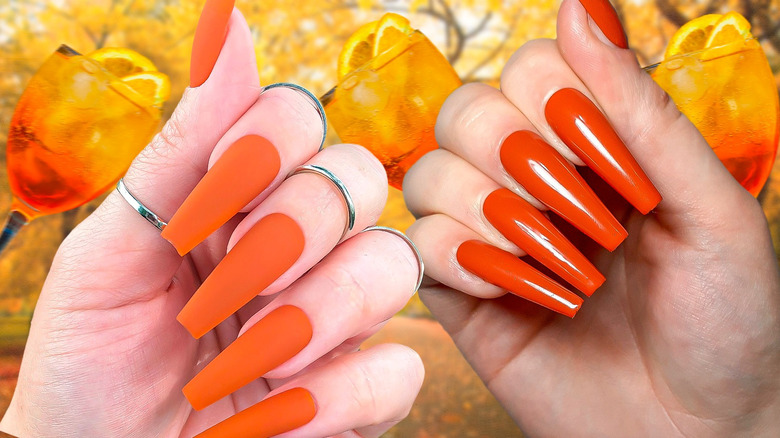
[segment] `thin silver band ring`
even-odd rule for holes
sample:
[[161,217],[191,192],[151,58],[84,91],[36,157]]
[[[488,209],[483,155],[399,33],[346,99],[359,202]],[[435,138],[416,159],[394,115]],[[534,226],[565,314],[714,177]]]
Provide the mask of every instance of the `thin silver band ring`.
[[417,259],[419,269],[419,273],[417,283],[415,287],[415,291],[419,290],[423,280],[424,276],[424,263],[421,255],[415,244],[402,232],[393,228],[381,226],[372,226],[360,231],[362,233],[374,230],[384,231],[398,236],[402,238],[409,246],[413,251]]
[[158,229],[161,231],[167,226],[167,222],[163,221],[159,216],[150,210],[133,195],[131,193],[127,188],[122,178],[117,182],[116,189],[119,194],[124,198],[126,202],[144,218]]
[[347,211],[347,219],[344,230],[340,239],[339,240],[343,239],[346,234],[353,229],[356,218],[356,213],[354,203],[350,194],[347,188],[342,181],[331,172],[325,168],[317,165],[301,165],[296,168],[289,174],[288,178],[300,173],[313,173],[324,177],[334,185],[340,192],[344,200]]
[[299,92],[308,97],[311,102],[313,107],[317,110],[322,122],[322,127],[323,131],[321,143],[319,147],[320,152],[323,149],[327,133],[327,117],[324,108],[319,100],[315,95],[305,88],[296,84],[280,82],[281,83],[276,83],[265,86],[261,94],[268,90],[281,87],[284,88],[289,88]]

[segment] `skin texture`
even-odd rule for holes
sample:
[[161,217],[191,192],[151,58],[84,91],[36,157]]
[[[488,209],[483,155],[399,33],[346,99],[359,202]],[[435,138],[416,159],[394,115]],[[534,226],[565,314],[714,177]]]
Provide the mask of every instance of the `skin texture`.
[[[124,180],[131,192],[159,216],[168,220],[228,147],[249,134],[264,137],[279,150],[280,169],[273,181],[233,218],[184,257],[115,192],[67,237],[58,251],[36,307],[14,398],[0,425],[0,430],[22,437],[191,437],[270,396],[298,387],[310,393],[318,412],[310,422],[285,436],[376,437],[406,416],[422,383],[423,369],[418,355],[404,346],[388,344],[357,352],[358,346],[406,303],[413,292],[419,272],[415,255],[403,239],[385,231],[359,232],[375,223],[385,202],[387,182],[382,166],[366,149],[353,145],[336,145],[317,153],[322,135],[321,120],[306,97],[294,90],[277,88],[261,93],[251,36],[240,12],[233,10],[224,45],[209,78],[197,88],[188,89],[169,123],[133,163]],[[305,241],[300,257],[246,305],[197,340],[175,319],[178,313],[227,254],[262,220],[275,212],[295,218]],[[235,392],[196,412],[181,392],[186,383],[218,355],[265,316],[284,306],[300,309],[311,324],[311,339],[296,355]],[[312,174],[285,178],[299,164],[318,164],[338,175],[352,194],[356,211],[355,229],[342,238],[346,214],[341,194],[325,179]],[[242,417],[243,425],[262,420]],[[298,424],[278,414],[277,421]]]
[[[777,436],[780,430],[780,280],[766,221],[758,203],[733,180],[695,128],[641,69],[630,51],[618,48],[600,32],[577,0],[564,0],[559,14],[558,41],[535,40],[520,48],[504,69],[500,91],[472,83],[456,91],[445,104],[437,124],[437,140],[443,148],[424,157],[406,176],[404,191],[409,208],[420,218],[408,232],[424,256],[429,283],[419,293],[487,385],[528,436],[679,436],[692,437]],[[559,88],[575,87],[600,107],[664,199],[651,214],[641,215],[592,172],[578,168],[628,231],[628,238],[611,254],[558,219],[557,224],[606,277],[606,282],[585,302],[573,321],[520,299],[467,273],[458,263],[454,252],[463,241],[479,239],[520,255],[524,254],[486,224],[479,210],[485,197],[499,186],[508,187],[541,209],[541,204],[511,178],[500,165],[499,147],[503,138],[520,129],[534,129],[573,163],[582,165],[544,121],[545,100]]]

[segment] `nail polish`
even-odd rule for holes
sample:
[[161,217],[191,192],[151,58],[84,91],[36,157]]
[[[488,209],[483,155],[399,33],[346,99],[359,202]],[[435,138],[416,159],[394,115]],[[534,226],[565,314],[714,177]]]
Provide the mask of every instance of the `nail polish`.
[[270,185],[279,172],[280,166],[280,157],[275,147],[265,138],[250,134],[238,140],[229,147],[206,174],[182,204],[162,232],[162,237],[170,241],[181,255],[185,255],[212,233],[224,224]]
[[526,201],[509,190],[503,188],[493,191],[484,201],[483,212],[487,220],[504,236],[546,267],[576,288],[589,296],[605,281],[604,277],[590,262],[549,220],[546,216]]
[[196,438],[220,438],[224,437],[237,438],[269,438],[298,428],[308,423],[315,417],[317,410],[315,401],[311,393],[303,388],[293,388],[270,397],[242,411],[196,436]]
[[176,319],[197,339],[223,321],[260,293],[291,267],[300,256],[304,247],[304,235],[298,224],[292,218],[280,213],[274,213],[264,217],[253,226],[238,242],[216,267],[186,304]]
[[500,150],[500,159],[506,171],[533,196],[557,214],[607,249],[612,251],[628,236],[626,231],[577,172],[574,166],[535,133],[528,131],[518,131],[509,135],[504,141]]
[[594,104],[580,91],[570,88],[565,88],[554,93],[547,102],[545,109],[545,117],[551,127],[564,143],[593,170],[637,209],[644,214],[650,212],[661,200],[661,196],[629,151],[606,118]]
[[456,255],[458,261],[463,268],[487,282],[507,290],[512,293],[549,309],[570,317],[574,316],[580,308],[583,300],[579,297],[510,253],[483,242],[475,240],[464,241],[458,248]]
[[580,0],[580,2],[592,19],[610,41],[617,46],[624,49],[628,48],[627,38],[624,29],[614,8],[608,0]]
[[208,79],[219,56],[227,34],[227,27],[234,5],[235,0],[206,0],[205,4],[198,22],[194,37],[191,55],[190,76],[190,87],[197,87],[201,85]]
[[298,354],[310,342],[312,335],[311,323],[305,313],[298,307],[287,305],[273,310],[240,336],[193,378],[183,389],[183,393],[195,409],[199,410],[234,392],[250,382],[261,377]]

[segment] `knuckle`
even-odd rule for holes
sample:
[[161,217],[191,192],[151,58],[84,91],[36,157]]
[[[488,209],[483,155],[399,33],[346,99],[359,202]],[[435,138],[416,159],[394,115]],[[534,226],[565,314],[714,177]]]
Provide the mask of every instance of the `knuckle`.
[[356,361],[352,366],[351,372],[346,373],[352,399],[357,407],[363,412],[368,412],[373,417],[373,421],[378,422],[383,421],[378,418],[380,400],[378,400],[377,382],[373,377],[368,365],[365,361]]
[[335,296],[337,301],[350,313],[361,316],[370,315],[372,310],[371,301],[366,299],[366,290],[361,279],[344,264],[336,264],[330,269],[325,270],[323,274],[324,281],[327,286],[325,289]]
[[548,39],[536,39],[527,42],[514,52],[505,66],[502,72],[500,80],[502,90],[515,84],[523,83],[520,79],[527,77],[530,72],[545,71],[549,71],[551,65],[559,63],[561,58],[554,40]]

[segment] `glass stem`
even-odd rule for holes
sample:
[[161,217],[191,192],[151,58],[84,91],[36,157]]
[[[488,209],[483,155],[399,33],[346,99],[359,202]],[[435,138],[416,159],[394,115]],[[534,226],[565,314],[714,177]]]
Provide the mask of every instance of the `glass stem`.
[[21,228],[28,223],[28,221],[25,215],[17,211],[12,211],[9,215],[6,223],[0,235],[0,253],[5,249],[8,244]]

